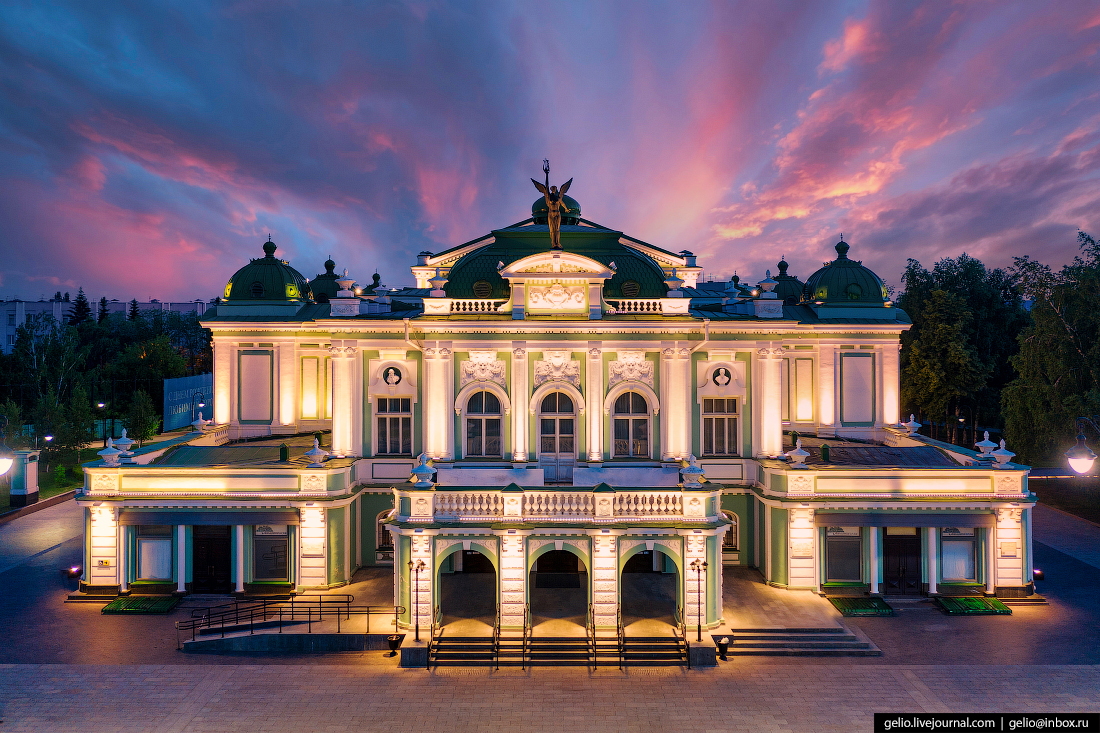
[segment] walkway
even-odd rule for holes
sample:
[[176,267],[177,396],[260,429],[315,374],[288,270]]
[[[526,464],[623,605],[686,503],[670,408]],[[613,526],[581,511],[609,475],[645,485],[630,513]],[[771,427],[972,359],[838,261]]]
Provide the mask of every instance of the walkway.
[[1033,518],[1033,539],[1094,567],[1100,569],[1100,527],[1094,524],[1062,511],[1039,504],[1035,506]]

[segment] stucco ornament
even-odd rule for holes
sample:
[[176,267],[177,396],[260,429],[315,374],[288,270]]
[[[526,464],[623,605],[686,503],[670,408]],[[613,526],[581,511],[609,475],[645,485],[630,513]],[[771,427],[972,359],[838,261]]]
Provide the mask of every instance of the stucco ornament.
[[535,361],[534,374],[534,383],[536,387],[548,381],[565,381],[580,389],[580,363],[571,359],[570,351],[550,351],[543,354],[544,358]]
[[628,352],[619,354],[619,359],[609,362],[609,386],[613,386],[622,381],[639,381],[652,388],[654,373],[653,364],[646,360],[643,352]]
[[493,382],[503,387],[506,386],[505,376],[506,368],[505,362],[496,358],[496,353],[492,351],[472,351],[468,360],[462,362],[461,371],[461,386],[476,381],[486,381]]
[[529,303],[532,308],[571,310],[583,308],[585,297],[585,288],[581,286],[566,286],[560,283],[554,283],[547,287],[540,287],[532,286],[529,290]]

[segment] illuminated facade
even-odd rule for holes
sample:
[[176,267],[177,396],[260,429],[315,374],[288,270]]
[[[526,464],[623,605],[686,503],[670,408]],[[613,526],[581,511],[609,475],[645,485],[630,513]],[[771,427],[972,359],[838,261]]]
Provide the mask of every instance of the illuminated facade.
[[[415,288],[358,287],[330,262],[312,283],[274,255],[275,244],[232,277],[221,304],[202,318],[214,338],[215,425],[144,465],[89,464],[81,504],[87,507],[86,592],[117,592],[145,582],[183,592],[217,584],[244,593],[266,584],[298,589],[339,587],[361,565],[394,564],[394,602],[411,610],[426,627],[439,600],[439,576],[461,567],[461,551],[479,551],[495,569],[502,627],[522,627],[532,571],[547,552],[571,552],[587,574],[588,594],[597,627],[615,627],[622,568],[639,552],[677,579],[677,603],[685,617],[720,626],[723,565],[754,566],[773,586],[837,593],[985,593],[1012,596],[1032,593],[1030,514],[1026,467],[963,449],[931,445],[899,425],[899,337],[910,321],[890,302],[879,278],[837,246],[837,258],[802,282],[785,271],[754,285],[706,282],[691,252],[673,253],[580,218],[579,206],[567,197],[560,251],[551,251],[544,211],[536,201],[532,218],[439,254],[421,253],[412,270]],[[226,441],[305,433],[332,430],[327,461],[278,460],[271,450]],[[702,584],[687,567],[697,559],[709,563]],[[409,562],[425,565],[414,590]],[[794,432],[806,450],[790,457]]]

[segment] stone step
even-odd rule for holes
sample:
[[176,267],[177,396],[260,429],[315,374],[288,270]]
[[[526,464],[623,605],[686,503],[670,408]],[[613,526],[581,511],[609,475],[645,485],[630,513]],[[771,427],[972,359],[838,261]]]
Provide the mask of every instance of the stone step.
[[808,657],[851,656],[882,656],[882,651],[876,648],[826,649],[781,649],[767,648],[763,649],[749,648],[739,648],[735,649],[731,647],[728,652],[728,656],[804,656]]
[[831,634],[827,635],[815,634],[729,634],[731,644],[740,642],[755,641],[780,641],[821,643],[842,640],[854,640],[856,636],[850,634]]

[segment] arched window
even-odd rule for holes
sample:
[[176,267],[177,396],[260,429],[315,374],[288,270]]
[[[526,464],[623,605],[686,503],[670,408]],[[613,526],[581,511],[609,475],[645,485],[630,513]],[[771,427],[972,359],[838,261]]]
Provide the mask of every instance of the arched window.
[[731,521],[731,525],[727,530],[723,537],[722,546],[723,551],[738,551],[738,520],[737,515],[729,511],[723,510],[722,513],[727,519]]
[[466,446],[465,457],[503,457],[503,444],[501,426],[501,407],[499,399],[492,393],[487,391],[474,392],[467,403],[466,416]]
[[613,422],[614,440],[613,453],[614,457],[627,457],[650,458],[649,436],[650,430],[648,405],[644,396],[636,392],[624,392],[615,400]]
[[551,392],[544,397],[540,406],[540,430],[539,465],[544,471],[544,479],[549,482],[571,482],[573,467],[575,460],[575,421],[573,400],[564,392]]
[[389,516],[392,510],[388,509],[378,514],[376,521],[377,550],[392,550],[394,545],[391,533],[385,528],[384,523]]

